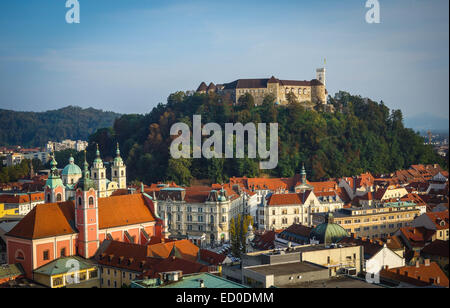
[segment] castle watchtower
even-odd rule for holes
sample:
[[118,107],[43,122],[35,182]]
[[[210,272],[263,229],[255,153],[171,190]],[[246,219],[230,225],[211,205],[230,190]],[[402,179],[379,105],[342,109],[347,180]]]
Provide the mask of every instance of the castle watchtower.
[[326,88],[326,68],[318,68],[316,71],[316,79],[323,83],[323,84]]

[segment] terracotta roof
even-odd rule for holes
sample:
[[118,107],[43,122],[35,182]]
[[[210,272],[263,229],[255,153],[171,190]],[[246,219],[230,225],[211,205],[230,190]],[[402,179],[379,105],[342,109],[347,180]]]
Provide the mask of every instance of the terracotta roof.
[[149,222],[156,221],[142,194],[132,194],[130,195],[126,195],[103,198],[99,198],[98,203],[99,209],[98,213],[99,219],[99,229],[102,229]]
[[167,258],[174,255],[181,258],[192,261],[198,260],[199,248],[190,241],[188,240],[179,240],[170,242],[151,245],[148,246],[147,251],[147,256],[151,257],[160,258]]
[[309,241],[310,231],[311,233],[312,228],[299,224],[293,224],[279,234],[278,237],[284,239],[284,240],[293,241],[298,240],[300,239],[296,237],[305,238]]
[[435,234],[435,230],[429,230],[423,227],[401,227],[400,231],[406,239],[407,239],[411,246],[416,247],[423,247],[429,242],[430,242]]
[[426,214],[433,223],[435,224],[436,230],[442,230],[449,229],[449,213],[448,211],[444,211],[442,212],[434,212],[426,213]]
[[309,197],[311,191],[307,191],[304,193],[299,193],[277,194],[273,194],[268,197],[268,205],[270,206],[289,205],[300,204],[298,205],[303,204],[305,200]]
[[398,236],[393,235],[386,239],[386,244],[389,249],[393,250],[397,250],[404,249],[404,245],[401,240]]
[[338,184],[334,181],[314,182],[309,182],[308,180],[308,184],[312,185],[314,188],[314,193],[316,194],[320,192],[334,192],[338,190]]
[[379,252],[383,247],[384,243],[380,241],[367,239],[363,239],[351,237],[346,237],[342,239],[339,243],[352,244],[359,246],[363,246],[364,248],[364,254],[365,258],[371,258]]
[[284,230],[279,230],[277,231],[267,231],[261,235],[256,237],[255,238],[253,242],[257,248],[261,249],[262,250],[267,250],[275,248],[274,243],[276,236],[276,234],[280,233]]
[[421,253],[427,255],[444,257],[448,258],[449,256],[449,241],[437,240],[436,240],[424,247],[421,251]]
[[185,274],[201,272],[207,272],[209,268],[192,260],[183,258],[169,253],[168,257],[154,256],[155,249],[164,252],[165,248],[161,246],[157,247],[153,247],[142,245],[105,240],[102,244],[96,254],[95,258],[98,263],[102,265],[126,269],[130,271],[141,272],[147,277],[153,278],[158,277],[158,273],[172,271],[181,270]]
[[14,194],[0,195],[0,203],[6,203],[19,204],[32,202],[36,201],[40,201],[44,200],[44,193],[42,192],[37,192],[39,193],[21,194]]
[[222,264],[226,257],[225,255],[219,254],[209,250],[205,249],[201,249],[200,252],[200,259],[205,262],[212,265],[218,265]]
[[78,233],[74,226],[75,219],[74,214],[74,205],[72,201],[62,203],[46,204],[40,204],[35,207],[6,235],[10,236],[29,239],[36,239],[54,236]]
[[208,266],[195,262],[175,257],[171,257],[166,259],[161,260],[152,264],[148,270],[146,270],[142,276],[146,278],[158,278],[160,273],[176,271],[182,271],[183,275],[199,273],[204,272],[208,272]]
[[[436,263],[432,262],[429,265],[421,264],[414,266],[408,266],[392,269],[383,269],[380,273],[381,277],[387,278],[395,280],[402,281],[416,286],[437,285],[444,287],[449,287],[449,281],[445,274]],[[437,282],[439,279],[439,283]]]
[[[11,236],[30,239],[35,239],[76,233],[74,213],[75,209],[73,201],[62,202],[64,203],[43,204],[39,204],[16,225],[8,234]],[[154,217],[141,194],[128,195],[103,198],[98,199],[98,205],[99,229],[103,229],[155,221]]]

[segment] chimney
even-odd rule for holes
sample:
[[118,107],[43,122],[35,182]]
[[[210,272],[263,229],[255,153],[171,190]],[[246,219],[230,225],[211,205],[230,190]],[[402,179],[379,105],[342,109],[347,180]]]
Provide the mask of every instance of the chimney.
[[425,265],[426,266],[430,266],[430,259],[425,259],[424,263]]

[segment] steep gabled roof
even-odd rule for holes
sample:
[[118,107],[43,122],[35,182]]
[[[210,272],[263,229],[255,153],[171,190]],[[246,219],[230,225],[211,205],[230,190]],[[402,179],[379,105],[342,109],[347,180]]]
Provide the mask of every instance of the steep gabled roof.
[[[75,208],[73,200],[61,203],[39,204],[16,225],[7,235],[10,236],[28,239],[35,239],[72,234],[77,233],[75,225]],[[130,225],[151,222],[155,221],[155,219],[142,194],[136,194],[102,198],[98,199],[98,205],[99,229],[103,229]]]
[[99,229],[109,228],[129,225],[150,222],[155,221],[155,217],[153,215],[142,194],[133,194],[129,195],[124,195],[105,198],[101,198],[98,200],[99,212],[98,211],[99,219]]
[[74,216],[74,205],[72,201],[62,203],[44,204],[40,204],[33,208],[7,235],[10,236],[27,239],[36,239],[54,236],[78,233],[74,226],[75,217]]

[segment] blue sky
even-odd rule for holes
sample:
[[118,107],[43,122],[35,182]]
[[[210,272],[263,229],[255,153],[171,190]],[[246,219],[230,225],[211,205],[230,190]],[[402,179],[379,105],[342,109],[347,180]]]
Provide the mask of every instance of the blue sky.
[[406,117],[426,113],[447,118],[449,113],[449,0],[381,0],[381,24],[369,24],[365,23],[365,0],[267,1],[244,1],[106,0],[79,0],[81,7],[81,24],[69,24],[65,23],[65,0],[1,0],[0,5],[0,108],[31,111],[42,111],[72,105],[93,107],[125,113],[148,113],[158,102],[165,102],[168,95],[174,91],[196,89],[202,81],[220,83],[232,81],[239,78],[267,78],[273,75],[281,79],[315,79],[315,69],[323,65],[323,58],[327,58],[327,84],[329,92],[333,94],[340,90],[382,101],[391,108],[401,109]]

